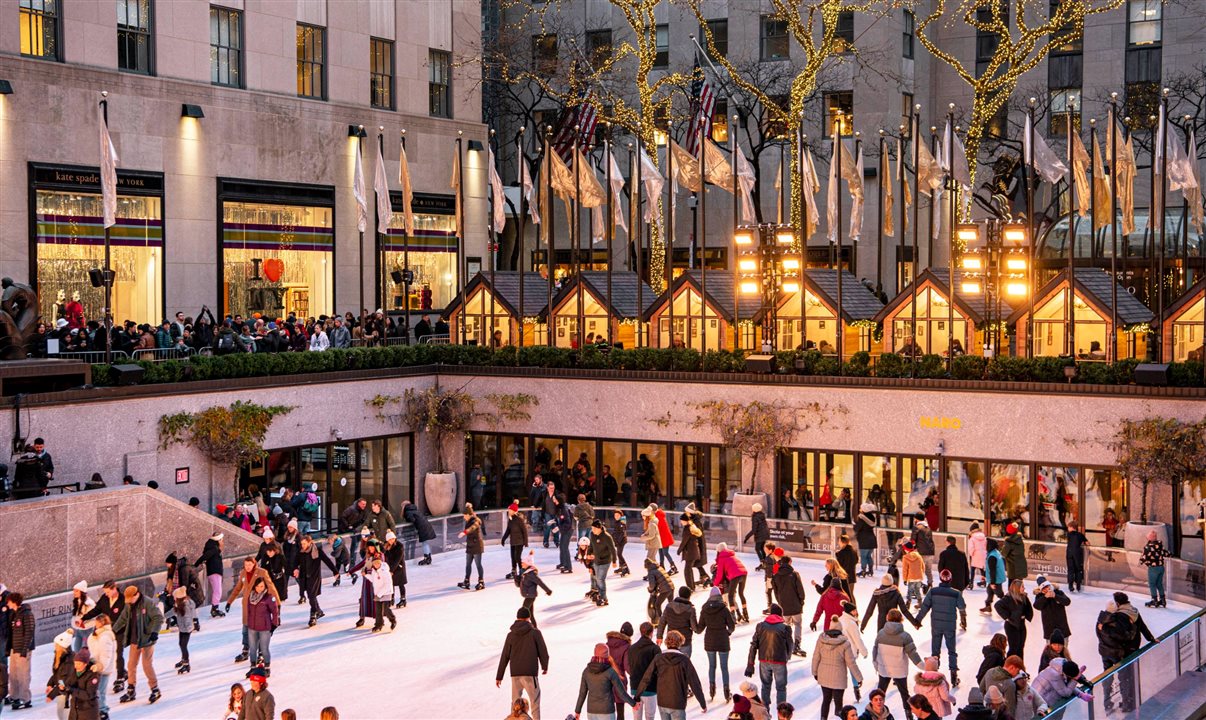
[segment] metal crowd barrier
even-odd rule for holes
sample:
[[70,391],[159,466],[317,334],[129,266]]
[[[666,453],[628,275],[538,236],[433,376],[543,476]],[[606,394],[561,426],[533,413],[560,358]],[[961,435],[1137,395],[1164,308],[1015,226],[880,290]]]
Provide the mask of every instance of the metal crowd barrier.
[[155,348],[139,349],[134,351],[133,356],[133,360],[148,360],[153,362],[157,362],[165,360],[174,360],[187,359],[191,356],[197,354],[193,348],[187,347],[182,349],[173,347],[174,348]]
[[420,339],[420,344],[451,344],[451,339],[449,335],[428,335]]
[[[83,351],[63,352],[47,355],[52,359],[68,359],[85,361],[91,364],[103,363],[105,360],[105,352],[103,351]],[[121,360],[130,360],[130,355],[124,351],[114,350],[111,354],[112,359],[116,361]]]

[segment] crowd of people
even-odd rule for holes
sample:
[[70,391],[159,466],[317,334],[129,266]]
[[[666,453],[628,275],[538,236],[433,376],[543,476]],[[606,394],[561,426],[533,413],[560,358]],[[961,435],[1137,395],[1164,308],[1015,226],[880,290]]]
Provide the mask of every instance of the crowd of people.
[[156,325],[129,320],[114,323],[110,333],[106,334],[103,320],[87,320],[82,313],[60,315],[54,322],[39,322],[29,348],[30,356],[39,358],[58,354],[106,350],[107,336],[113,349],[133,356],[138,351],[149,350],[165,356],[184,355],[205,350],[217,355],[250,352],[322,351],[328,349],[379,344],[384,342],[409,340],[412,331],[416,343],[428,336],[448,335],[448,324],[441,316],[433,323],[430,315],[424,314],[413,328],[407,328],[405,321],[382,311],[362,310],[361,316],[350,311],[342,314],[299,317],[292,313],[282,317],[270,317],[257,313],[247,316],[231,312],[218,321],[209,306],[203,306],[196,316],[188,316],[182,311]]
[[[1024,543],[1015,526],[1006,525],[1001,544],[974,526],[964,551],[950,535],[940,553],[924,514],[893,544],[886,568],[875,568],[875,539],[859,523],[876,524],[873,506],[864,504],[819,578],[803,579],[790,554],[771,540],[765,512],[755,503],[745,541],[753,541],[759,562],[750,569],[725,541],[709,545],[705,517],[690,503],[679,513],[650,502],[630,534],[623,511],[597,512],[583,495],[573,505],[551,484],[547,501],[526,512],[511,502],[500,543],[511,547],[509,580],[517,587],[518,607],[498,659],[496,685],[511,674],[511,720],[541,719],[540,677],[549,670],[550,653],[537,619],[536,599],[554,592],[541,578],[533,550],[539,536],[558,550],[560,574],[585,574],[584,597],[599,607],[609,605],[608,574],[627,575],[638,556],[625,555],[630,536],[643,546],[643,579],[648,591],[643,617],[602,633],[581,675],[574,717],[585,710],[589,720],[622,719],[630,706],[636,719],[682,720],[689,705],[730,704],[730,720],[791,719],[796,711],[789,699],[789,664],[804,663],[822,694],[820,717],[862,720],[953,718],[960,720],[1030,720],[1070,698],[1091,699],[1085,664],[1069,653],[1069,611],[1084,579],[1071,576],[1066,590],[1041,575],[1030,581]],[[162,698],[155,657],[162,633],[176,631],[179,657],[173,668],[179,676],[192,672],[188,642],[203,622],[224,617],[238,603],[242,633],[236,664],[246,663],[249,688],[232,686],[224,720],[276,720],[276,702],[267,686],[272,674],[272,638],[292,591],[298,605],[309,603],[309,626],[320,622],[324,567],[336,584],[359,584],[357,630],[371,621],[373,634],[398,625],[394,611],[407,607],[407,566],[399,523],[379,499],[358,499],[338,517],[338,531],[320,539],[311,533],[319,506],[313,485],[267,497],[252,485],[238,504],[220,509],[221,517],[263,539],[255,555],[243,558],[229,593],[223,589],[224,532],[214,532],[191,562],[182,552],[166,556],[164,586],[107,581],[94,598],[83,581],[73,588],[71,627],[56,637],[45,699],[56,703],[61,718],[108,720],[111,694],[121,704]],[[32,707],[36,618],[21,592],[0,587],[0,689],[13,711]],[[1118,592],[1097,612],[1096,631],[1102,668],[1106,671],[1155,638],[1126,593]],[[956,638],[968,625],[968,606],[980,590],[985,598],[979,613],[1003,621],[1003,632],[992,636],[961,706],[955,695],[969,678],[960,669]],[[471,592],[487,588],[481,564],[486,542],[481,518],[469,502],[463,508],[465,579],[457,586]],[[1163,566],[1169,552],[1153,532],[1140,558],[1149,569],[1150,608],[1164,608]],[[404,501],[399,516],[415,533],[417,565],[431,564],[432,526],[419,508]],[[1135,709],[1134,677],[1119,673],[1120,693],[1106,679],[1106,697],[1122,697],[1121,712]],[[1069,522],[1068,567],[1082,567],[1088,540]],[[746,591],[761,584],[766,606],[752,621]],[[854,587],[864,579],[878,579],[868,603],[861,608]],[[738,625],[755,625],[743,654],[731,640]],[[707,688],[691,657],[700,647],[707,659]],[[930,644],[924,656],[911,632],[929,627]],[[736,684],[730,674],[730,656],[736,652],[744,661]],[[1037,615],[1042,643],[1027,641]]]

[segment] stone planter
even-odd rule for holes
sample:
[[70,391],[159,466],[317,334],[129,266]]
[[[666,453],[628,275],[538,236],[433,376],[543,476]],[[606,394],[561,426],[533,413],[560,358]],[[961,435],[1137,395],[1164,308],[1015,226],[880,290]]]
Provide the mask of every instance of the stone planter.
[[455,472],[438,473],[430,472],[425,474],[423,492],[428,515],[435,517],[448,515],[453,512],[457,495],[457,477]]
[[1171,528],[1168,524],[1161,522],[1150,522],[1129,521],[1124,526],[1124,546],[1128,553],[1128,562],[1132,569],[1141,576],[1146,576],[1146,567],[1139,564],[1139,559],[1146,544],[1148,533],[1153,530],[1157,533],[1157,539],[1163,542],[1166,548],[1171,548]]

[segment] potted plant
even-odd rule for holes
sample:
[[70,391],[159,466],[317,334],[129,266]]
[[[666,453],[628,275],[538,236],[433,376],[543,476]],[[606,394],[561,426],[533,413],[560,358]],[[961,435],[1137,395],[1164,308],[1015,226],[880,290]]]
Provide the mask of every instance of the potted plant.
[[709,428],[716,432],[724,446],[737,451],[743,457],[743,465],[747,464],[752,468],[747,484],[734,495],[730,512],[735,517],[748,518],[752,512],[752,505],[758,502],[769,515],[771,511],[766,493],[758,489],[758,470],[763,458],[788,445],[798,429],[797,411],[783,404],[762,402],[738,403],[723,401],[710,401],[695,404],[698,415],[691,425],[693,429]]
[[204,453],[214,466],[231,467],[232,499],[239,496],[239,470],[261,460],[267,455],[263,446],[264,438],[275,417],[292,411],[292,406],[262,406],[249,402],[237,401],[228,407],[214,406],[196,413],[184,412],[161,416],[159,423],[160,449],[166,449],[177,443],[191,445]]
[[1148,513],[1149,496],[1153,490],[1168,489],[1170,496],[1183,480],[1206,473],[1206,421],[1187,422],[1172,418],[1151,417],[1138,420],[1128,419],[1122,421],[1110,445],[1116,454],[1115,464],[1125,479],[1139,486],[1139,519],[1128,521],[1125,530],[1125,546],[1127,550],[1141,551],[1151,530],[1155,530],[1159,538],[1169,545],[1171,541],[1170,527],[1165,523],[1149,520]]

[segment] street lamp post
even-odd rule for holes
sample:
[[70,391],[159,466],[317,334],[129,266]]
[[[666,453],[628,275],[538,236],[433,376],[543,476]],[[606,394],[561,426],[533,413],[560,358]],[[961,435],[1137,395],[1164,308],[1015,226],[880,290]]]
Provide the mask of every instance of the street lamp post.
[[[984,295],[988,327],[985,331],[985,357],[991,357],[1000,351],[1003,319],[1002,301],[1003,297],[1026,298],[1030,291],[1026,281],[1029,264],[1027,258],[1027,229],[1025,224],[1008,222],[997,217],[970,224],[959,224],[956,230],[957,237],[968,245],[961,263],[963,274],[960,291],[966,295]],[[952,286],[950,301],[953,307],[955,290]],[[953,321],[947,332],[954,333]]]
[[[742,295],[760,297],[763,318],[762,351],[773,352],[777,345],[777,301],[781,293],[802,292],[801,278],[802,268],[797,255],[791,250],[795,237],[793,227],[788,224],[763,224],[759,225],[738,225],[734,238],[738,252],[739,290]],[[739,321],[735,314],[734,322]]]

